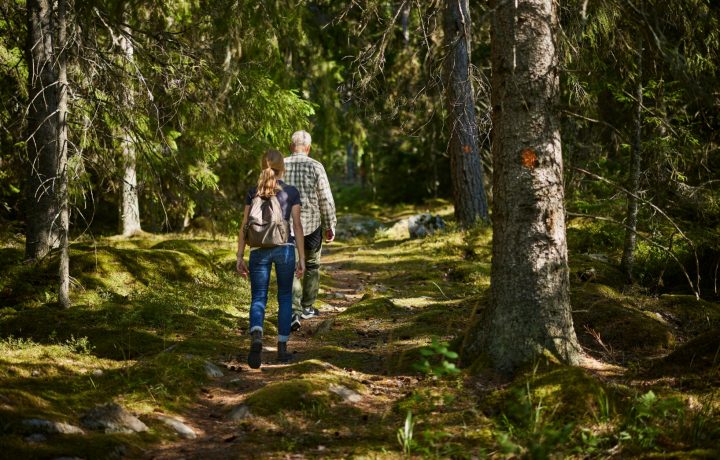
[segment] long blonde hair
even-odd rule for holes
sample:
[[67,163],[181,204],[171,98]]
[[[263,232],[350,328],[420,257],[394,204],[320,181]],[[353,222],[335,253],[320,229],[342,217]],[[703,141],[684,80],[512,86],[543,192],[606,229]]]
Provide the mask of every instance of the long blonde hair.
[[284,172],[285,168],[283,155],[278,151],[270,148],[263,156],[261,165],[262,169],[258,179],[256,195],[264,197],[274,196],[281,189],[277,182]]

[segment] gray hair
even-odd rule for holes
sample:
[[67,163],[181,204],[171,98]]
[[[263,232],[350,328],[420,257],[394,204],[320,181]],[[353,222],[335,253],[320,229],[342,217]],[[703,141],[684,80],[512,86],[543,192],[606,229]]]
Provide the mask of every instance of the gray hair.
[[311,145],[311,136],[307,131],[301,130],[292,134],[291,140],[293,145],[297,147],[303,146],[307,146]]

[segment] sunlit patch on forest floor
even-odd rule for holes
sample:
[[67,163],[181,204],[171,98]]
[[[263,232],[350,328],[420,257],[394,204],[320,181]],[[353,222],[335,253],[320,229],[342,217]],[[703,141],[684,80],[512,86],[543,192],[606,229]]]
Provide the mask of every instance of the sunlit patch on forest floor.
[[[716,302],[698,301],[683,295],[652,296],[640,291],[624,291],[615,265],[571,246],[571,279],[575,327],[587,355],[581,368],[568,368],[543,359],[509,382],[473,362],[457,372],[453,350],[486,302],[490,271],[490,230],[481,228],[467,233],[454,229],[419,240],[387,228],[416,209],[399,209],[392,215],[379,216],[387,229],[327,245],[323,260],[320,317],[305,321],[290,343],[296,362],[283,366],[274,361],[277,302],[270,296],[262,369],[253,371],[246,366],[249,285],[234,274],[234,239],[171,235],[75,242],[71,248],[74,308],[62,311],[54,305],[54,258],[35,266],[22,265],[21,241],[6,240],[0,252],[5,262],[0,269],[0,405],[2,458],[229,458],[399,458],[405,456],[437,458],[648,458],[717,458],[720,422],[720,333],[720,307]],[[107,434],[86,429],[84,434],[47,434],[38,438],[22,421],[35,418],[80,425],[81,416],[92,406],[115,400],[148,424],[149,431],[138,434]],[[185,440],[159,420],[164,414],[185,422],[197,436]],[[218,365],[223,376],[208,377],[207,363]],[[451,210],[444,205],[434,210],[449,218]],[[593,277],[580,276],[592,267]]]

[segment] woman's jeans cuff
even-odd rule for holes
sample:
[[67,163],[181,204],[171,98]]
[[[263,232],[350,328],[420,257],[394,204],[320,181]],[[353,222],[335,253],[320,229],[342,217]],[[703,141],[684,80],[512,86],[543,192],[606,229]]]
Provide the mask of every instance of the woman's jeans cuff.
[[278,335],[278,342],[288,342],[289,338],[289,335]]

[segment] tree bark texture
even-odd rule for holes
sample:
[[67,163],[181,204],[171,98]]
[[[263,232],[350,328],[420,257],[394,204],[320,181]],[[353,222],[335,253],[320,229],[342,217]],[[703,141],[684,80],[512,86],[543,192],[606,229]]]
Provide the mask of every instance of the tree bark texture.
[[[120,233],[124,236],[132,236],[141,233],[139,201],[137,185],[137,155],[134,141],[130,128],[126,126],[121,129],[120,137],[122,184],[120,191],[120,202],[119,211]],[[119,46],[123,54],[124,64],[129,76],[134,74],[134,50],[131,38],[131,30],[127,27],[123,27],[122,33],[119,38]],[[130,113],[134,105],[133,82],[129,82],[125,95],[126,113]]]
[[470,16],[468,9],[468,0],[449,0],[444,11],[444,30],[446,47],[448,54],[445,60],[446,101],[448,114],[450,166],[456,219],[461,226],[466,227],[480,220],[488,220],[487,200],[483,186],[483,172],[479,149],[479,140],[474,101],[474,95],[470,72],[470,47],[469,43],[471,27]]
[[69,255],[69,212],[68,189],[68,132],[67,121],[68,109],[67,52],[67,0],[57,0],[58,16],[58,38],[54,53],[58,68],[58,127],[56,149],[59,176],[58,193],[58,199],[60,210],[60,255],[58,301],[63,308],[69,308],[71,304],[69,294],[70,290]]
[[560,127],[558,116],[559,77],[556,45],[557,13],[555,0],[517,0],[508,2],[496,0],[492,23],[493,185],[493,250],[490,305],[484,314],[477,339],[497,370],[510,374],[520,366],[531,363],[543,354],[549,353],[564,362],[577,364],[580,351],[573,325],[569,292]]
[[634,133],[631,148],[629,171],[627,188],[628,192],[627,198],[626,228],[621,267],[628,284],[633,284],[633,271],[635,256],[638,215],[638,195],[640,188],[641,162],[642,122],[643,87],[642,82],[642,42],[639,38],[638,49],[638,64],[636,90],[636,105]]
[[53,10],[53,0],[27,0],[28,22],[27,58],[29,66],[29,101],[27,120],[28,131],[27,142],[27,174],[24,193],[24,202],[26,218],[26,243],[25,254],[27,259],[36,260],[42,258],[52,249],[60,246],[60,202],[58,202],[60,181],[60,167],[58,153],[60,122],[58,111],[60,99],[60,88],[58,83],[59,71],[55,54],[57,48],[57,12]]

